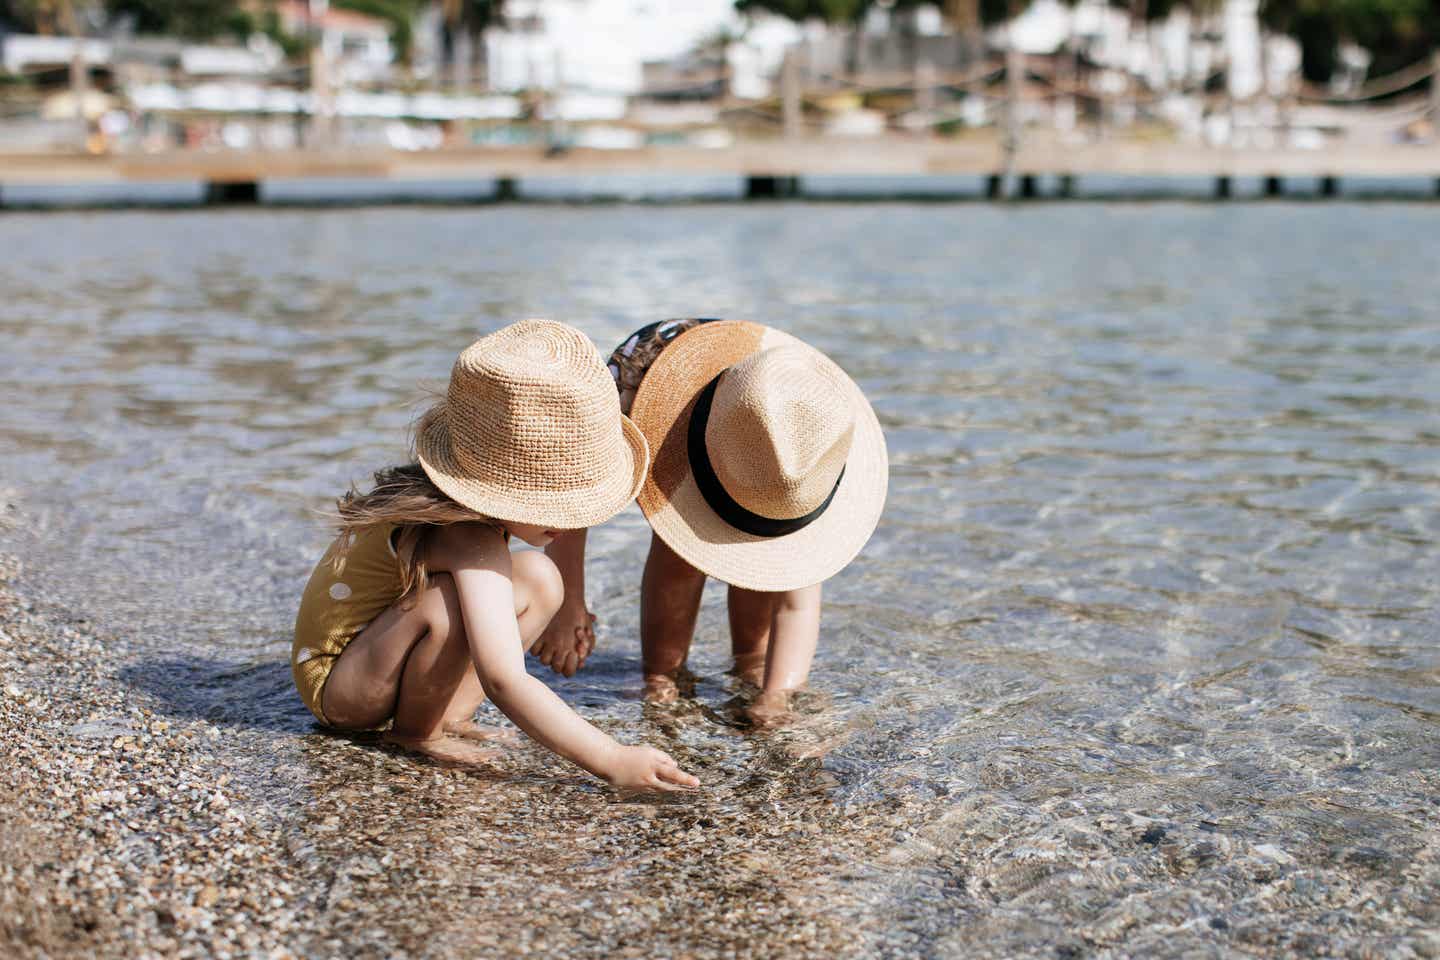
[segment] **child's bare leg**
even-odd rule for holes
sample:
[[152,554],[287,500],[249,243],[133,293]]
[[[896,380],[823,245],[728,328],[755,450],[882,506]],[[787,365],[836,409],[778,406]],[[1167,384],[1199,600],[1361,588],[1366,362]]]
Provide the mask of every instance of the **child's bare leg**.
[[[512,554],[512,581],[515,596],[517,621],[522,641],[526,649],[538,638],[555,614],[564,598],[564,585],[555,564],[546,555],[536,552],[519,552]],[[454,736],[486,742],[514,743],[517,739],[510,730],[483,726],[474,722],[474,714],[486,697],[472,663],[445,712],[444,731]]]
[[641,646],[647,699],[662,703],[674,701],[678,696],[675,677],[685,662],[693,636],[706,576],[681,558],[654,534],[642,577],[641,616]]
[[775,594],[774,610],[761,692],[750,708],[751,718],[758,724],[771,725],[783,722],[789,715],[789,694],[806,683],[818,641],[821,600],[821,584]]
[[731,585],[729,589],[727,601],[735,675],[758,687],[763,683],[766,662],[778,594],[751,590]]
[[474,674],[454,580],[447,572],[433,574],[429,584],[408,610],[397,603],[381,614],[344,649],[325,684],[321,708],[332,725],[345,729],[371,729],[393,716],[394,724],[386,739],[443,761],[478,762],[494,756],[476,745],[445,740],[443,728],[445,713],[467,674]]

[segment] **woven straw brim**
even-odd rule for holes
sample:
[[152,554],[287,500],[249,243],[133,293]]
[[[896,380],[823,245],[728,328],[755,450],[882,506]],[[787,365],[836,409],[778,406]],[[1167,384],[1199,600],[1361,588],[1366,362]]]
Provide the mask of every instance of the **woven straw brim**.
[[782,345],[797,345],[813,350],[798,339],[762,325],[743,321],[720,321],[700,325],[680,335],[660,355],[643,378],[630,415],[649,441],[653,463],[639,496],[640,506],[655,533],[675,552],[702,572],[735,586],[762,591],[791,590],[821,582],[847,566],[872,535],[883,509],[888,483],[888,462],[883,433],[873,410],[858,386],[846,376],[855,418],[854,435],[843,478],[829,507],[819,518],[799,531],[770,539],[739,531],[718,516],[697,489],[689,464],[687,438],[695,397],[717,374],[754,352]]
[[624,436],[623,456],[608,466],[604,479],[592,486],[552,490],[521,489],[481,482],[467,476],[454,459],[449,431],[442,411],[423,420],[416,436],[418,458],[427,475],[447,495],[464,506],[491,519],[541,525],[555,529],[578,529],[602,523],[621,511],[636,497],[645,479],[649,457],[647,443],[641,431],[629,418],[620,418]]

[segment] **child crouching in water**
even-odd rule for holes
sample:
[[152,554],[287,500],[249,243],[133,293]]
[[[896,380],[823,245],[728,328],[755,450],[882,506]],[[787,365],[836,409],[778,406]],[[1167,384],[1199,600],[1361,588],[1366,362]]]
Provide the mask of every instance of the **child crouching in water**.
[[[695,318],[650,324],[617,347],[609,362],[622,407],[647,438],[654,460],[638,501],[654,533],[641,580],[641,644],[647,698],[661,703],[677,699],[707,577],[728,583],[728,611],[735,673],[760,688],[748,714],[760,726],[785,721],[793,692],[806,684],[819,638],[822,583],[850,563],[870,537],[883,511],[889,467],[883,431],[861,389],[828,357],[794,337],[759,323]],[[565,532],[546,549],[559,566],[566,588],[562,605],[534,648],[542,662],[569,676],[582,666],[594,645],[593,617],[587,612],[584,584],[585,530]]]
[[649,450],[641,433],[620,411],[614,387],[594,347],[584,335],[564,324],[533,320],[514,324],[474,343],[461,354],[453,369],[446,397],[424,416],[416,429],[416,463],[381,471],[370,494],[350,494],[339,503],[342,532],[311,575],[298,614],[291,666],[300,696],[322,724],[341,730],[372,730],[390,723],[387,740],[442,760],[475,761],[490,755],[474,741],[489,738],[472,716],[487,697],[519,727],[544,746],[621,789],[678,790],[699,784],[659,749],[621,745],[574,713],[554,692],[526,672],[524,657],[563,601],[563,584],[554,564],[541,552],[510,553],[510,536],[542,548],[560,534],[604,521],[633,501],[647,471]]

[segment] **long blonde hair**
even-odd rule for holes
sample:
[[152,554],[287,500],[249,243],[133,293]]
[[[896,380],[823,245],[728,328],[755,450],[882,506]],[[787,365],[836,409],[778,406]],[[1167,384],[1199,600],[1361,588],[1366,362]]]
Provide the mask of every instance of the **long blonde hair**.
[[337,564],[346,556],[357,535],[374,526],[391,523],[398,528],[394,543],[401,574],[402,599],[408,607],[427,586],[429,577],[423,549],[426,535],[437,527],[455,523],[481,521],[498,527],[497,522],[457,503],[437,487],[416,461],[405,465],[387,467],[374,473],[374,486],[370,492],[362,493],[353,488],[337,501],[336,521],[338,528],[333,555]]

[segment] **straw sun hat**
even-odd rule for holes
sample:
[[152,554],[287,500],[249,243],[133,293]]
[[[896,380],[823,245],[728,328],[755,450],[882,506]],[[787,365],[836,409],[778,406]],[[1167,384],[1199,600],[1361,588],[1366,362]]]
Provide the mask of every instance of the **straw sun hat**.
[[572,326],[545,320],[524,320],[482,338],[462,352],[453,367],[446,397],[425,414],[415,432],[418,458],[427,475],[447,496],[489,518],[570,529],[588,527],[610,518],[636,497],[648,465],[647,443],[633,422],[622,415],[614,383],[591,341]]
[[822,353],[779,331],[751,322],[721,321],[699,325],[680,335],[656,358],[641,383],[630,414],[648,440],[655,459],[638,501],[654,532],[681,557],[705,573],[736,586],[763,591],[790,590],[820,582],[846,566],[869,539],[881,514],[887,489],[888,463],[883,433],[871,407],[856,384]]

